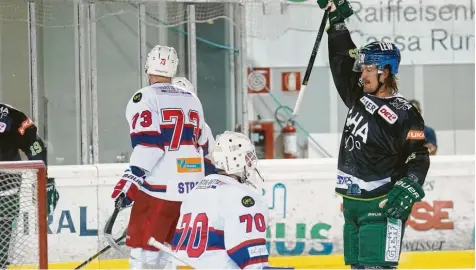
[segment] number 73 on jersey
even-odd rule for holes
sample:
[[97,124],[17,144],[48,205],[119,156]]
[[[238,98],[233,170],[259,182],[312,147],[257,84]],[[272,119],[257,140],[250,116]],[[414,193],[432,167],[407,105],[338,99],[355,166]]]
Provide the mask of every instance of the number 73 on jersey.
[[[198,147],[198,140],[200,133],[200,117],[198,111],[190,110],[186,114],[181,108],[167,108],[161,110],[161,114],[159,126],[162,133],[165,137],[164,140],[168,145],[170,151],[174,151],[179,150],[181,144],[185,142],[189,142],[197,147]],[[135,130],[137,129],[143,132],[148,132],[146,130],[150,131],[151,127],[153,127],[154,121],[159,121],[150,110],[144,110],[139,113],[135,113],[132,119],[132,129]],[[188,132],[189,129],[192,132]]]

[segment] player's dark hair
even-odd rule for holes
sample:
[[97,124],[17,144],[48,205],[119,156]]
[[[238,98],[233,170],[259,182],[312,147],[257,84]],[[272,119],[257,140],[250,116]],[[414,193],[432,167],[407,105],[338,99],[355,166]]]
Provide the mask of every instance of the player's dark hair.
[[397,77],[393,74],[391,72],[390,66],[386,64],[385,69],[389,72],[389,76],[385,79],[384,84],[386,87],[392,89],[396,94],[398,91],[398,81]]
[[420,106],[420,102],[414,99],[412,99],[408,101],[412,104],[416,104],[414,105]]

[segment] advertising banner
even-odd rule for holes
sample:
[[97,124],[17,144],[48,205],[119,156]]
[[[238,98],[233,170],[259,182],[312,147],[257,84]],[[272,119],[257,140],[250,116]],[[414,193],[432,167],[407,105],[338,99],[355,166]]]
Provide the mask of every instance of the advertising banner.
[[[266,183],[267,191],[272,193],[268,195],[271,217],[268,229],[268,244],[273,255],[325,255],[343,252],[342,235],[343,222],[344,220],[341,206],[342,198],[334,194],[334,186],[332,181],[290,181],[275,183]],[[403,242],[403,251],[459,250],[472,248],[474,241],[473,237],[474,221],[474,189],[468,188],[467,183],[474,183],[474,177],[463,177],[451,182],[448,177],[430,177],[423,187],[427,195],[422,202],[417,203],[414,207],[410,218],[406,224],[406,230]]]
[[[264,188],[270,211],[267,234],[267,244],[272,256],[299,255],[322,255],[342,253],[342,234],[343,218],[341,210],[342,198],[334,194],[336,159],[305,159],[303,160],[268,160],[260,161],[260,171],[265,179]],[[48,220],[49,237],[48,235],[49,256],[50,262],[79,261],[84,260],[107,245],[103,235],[103,229],[114,208],[113,200],[109,198],[113,187],[122,174],[124,164],[107,164],[109,165],[61,166],[52,166],[48,173],[55,178],[61,197],[56,211]],[[474,156],[468,157],[439,157],[432,159],[432,165],[424,187],[426,195],[423,201],[415,205],[411,217],[407,223],[403,246],[404,251],[461,250],[474,248]],[[126,227],[130,210],[128,209],[120,213],[114,227],[113,235],[119,236]],[[101,258],[124,258],[127,256],[111,249]],[[123,251],[128,252],[127,248],[123,246]]]
[[[474,17],[475,9],[474,0],[464,0],[453,2],[442,0],[423,1],[417,0],[354,0],[350,2],[355,14],[349,18],[346,24],[356,45],[359,47],[374,41],[393,42],[402,51],[402,65],[451,64],[474,63]],[[279,9],[268,2],[268,14],[263,14],[263,8],[258,6],[250,9],[250,19],[248,32],[251,47],[249,52],[255,66],[278,67],[299,67],[308,62],[310,50],[316,36],[318,27],[324,12],[319,7],[316,0],[288,0],[286,5]],[[328,66],[326,34],[315,62],[315,66]],[[295,44],[298,39],[300,44]]]

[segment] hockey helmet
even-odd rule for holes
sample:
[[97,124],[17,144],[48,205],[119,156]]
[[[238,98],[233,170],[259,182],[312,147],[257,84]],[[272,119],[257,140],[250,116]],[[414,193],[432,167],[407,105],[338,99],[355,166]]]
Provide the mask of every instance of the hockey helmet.
[[172,84],[179,87],[183,88],[188,91],[193,93],[196,94],[195,88],[191,82],[184,77],[174,77],[172,80]]
[[235,175],[239,177],[241,183],[244,183],[256,190],[261,190],[259,183],[260,179],[257,177],[250,178],[250,171],[255,170],[257,165],[258,160],[256,155],[255,148],[248,137],[241,133],[226,131],[224,133],[217,136],[210,155],[213,163],[218,170],[222,170],[231,175]]
[[152,48],[147,57],[145,66],[145,70],[148,75],[156,75],[170,78],[174,77],[178,67],[179,61],[176,50],[172,47],[158,45]]
[[374,65],[377,67],[379,75],[388,64],[391,74],[394,75],[398,74],[401,57],[400,51],[394,43],[386,42],[381,42],[375,41],[361,48],[358,52],[356,61],[354,67],[354,71],[360,72],[363,65]]

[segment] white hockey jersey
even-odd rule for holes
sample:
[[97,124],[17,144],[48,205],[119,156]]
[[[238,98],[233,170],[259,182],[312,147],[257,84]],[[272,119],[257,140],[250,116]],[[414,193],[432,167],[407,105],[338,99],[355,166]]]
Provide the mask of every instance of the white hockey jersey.
[[231,269],[260,269],[268,264],[268,252],[265,241],[268,216],[268,205],[261,196],[253,192],[243,184],[228,176],[213,174],[208,176],[198,184],[195,188],[184,200],[181,207],[181,216],[177,224],[177,228],[172,243],[173,250],[177,250],[179,256],[186,258],[196,266],[200,268]]
[[130,166],[136,166],[148,171],[144,184],[140,189],[144,192],[155,197],[171,201],[182,201],[184,196],[204,177],[204,169],[203,156],[199,149],[201,145],[208,147],[207,138],[202,132],[204,125],[203,109],[200,101],[196,96],[189,93],[168,83],[157,83],[137,91],[128,103],[126,111],[126,117],[129,123],[131,141],[133,149],[130,159]]
[[[203,141],[207,143],[205,145],[201,145],[201,149],[204,157],[204,164],[205,176],[214,173],[216,173],[216,170],[208,156],[209,153],[214,143],[214,139],[212,131],[208,124],[204,121],[202,121],[203,125],[202,132],[202,136],[204,136]],[[176,85],[176,87],[185,90],[183,91],[187,91],[198,98],[196,92],[181,87]]]

